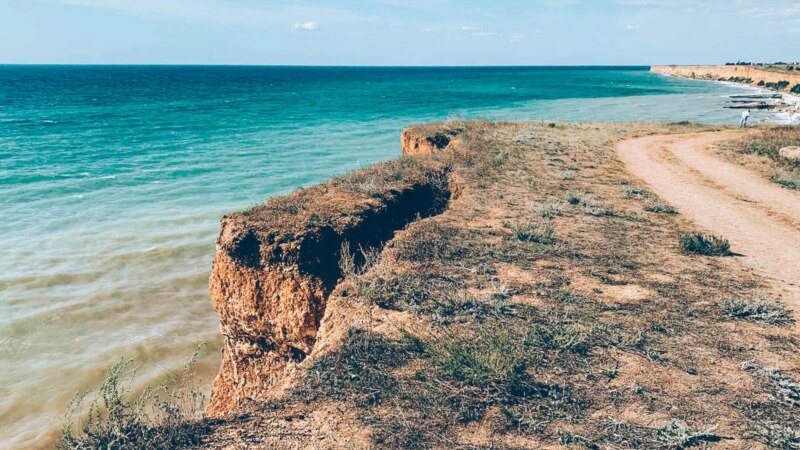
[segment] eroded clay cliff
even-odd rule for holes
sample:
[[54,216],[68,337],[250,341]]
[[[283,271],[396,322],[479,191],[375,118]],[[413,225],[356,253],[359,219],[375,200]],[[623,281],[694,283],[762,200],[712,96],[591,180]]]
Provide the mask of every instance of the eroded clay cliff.
[[680,77],[687,78],[718,81],[725,81],[733,79],[746,80],[751,80],[748,84],[759,85],[759,82],[768,83],[779,83],[786,80],[789,84],[784,90],[789,90],[794,86],[800,84],[800,74],[795,74],[774,72],[765,70],[756,66],[651,66],[651,72]]
[[[214,416],[236,411],[247,399],[264,400],[278,392],[285,377],[311,354],[317,341],[320,325],[326,313],[328,298],[342,276],[339,264],[344,244],[355,255],[362,248],[379,248],[409,222],[441,212],[445,209],[453,191],[451,169],[444,158],[407,158],[385,163],[282,197],[275,198],[245,212],[227,215],[222,220],[210,282],[211,301],[219,317],[223,343],[221,369],[214,383],[208,412]],[[407,129],[403,134],[403,155],[430,154],[447,147],[458,137],[457,133],[442,131],[448,142]]]
[[419,126],[420,127],[410,127],[403,130],[401,137],[401,143],[402,151],[404,156],[432,155],[457,145],[461,142],[463,130],[457,127],[451,128],[435,128]]

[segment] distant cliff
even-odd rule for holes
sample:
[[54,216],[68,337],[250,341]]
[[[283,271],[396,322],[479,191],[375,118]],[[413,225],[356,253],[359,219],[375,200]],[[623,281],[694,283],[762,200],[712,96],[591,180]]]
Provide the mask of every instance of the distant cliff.
[[773,86],[777,89],[782,86],[779,90],[787,91],[800,84],[800,73],[782,73],[765,70],[756,66],[651,66],[651,72],[679,77],[715,81],[732,81],[759,86]]

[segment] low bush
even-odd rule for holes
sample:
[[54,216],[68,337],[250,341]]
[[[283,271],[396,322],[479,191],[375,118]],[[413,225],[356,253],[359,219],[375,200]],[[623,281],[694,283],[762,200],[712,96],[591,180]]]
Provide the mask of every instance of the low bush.
[[681,249],[687,253],[708,256],[728,256],[732,255],[729,242],[725,239],[721,237],[713,235],[695,234],[682,234],[680,238]]
[[[57,450],[98,449],[129,450],[147,450],[189,448],[199,445],[204,435],[210,431],[210,423],[202,420],[205,396],[192,387],[196,353],[179,378],[145,390],[141,395],[135,395],[131,387],[136,371],[131,368],[132,360],[125,358],[110,368],[106,378],[97,391],[80,394],[70,403],[60,438],[56,445]],[[88,398],[93,400],[86,404]]]
[[734,319],[751,321],[773,325],[782,325],[794,322],[794,320],[783,306],[775,300],[766,299],[758,295],[751,299],[728,299],[723,302],[723,310],[727,316]]
[[783,81],[775,82],[769,82],[765,83],[765,87],[776,90],[781,91],[786,89],[790,84],[790,82],[785,80],[781,80]]

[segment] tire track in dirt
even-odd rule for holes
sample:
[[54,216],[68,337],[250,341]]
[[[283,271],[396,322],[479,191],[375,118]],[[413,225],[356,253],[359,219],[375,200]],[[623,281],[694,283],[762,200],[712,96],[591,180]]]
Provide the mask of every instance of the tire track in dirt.
[[781,292],[784,304],[794,312],[795,317],[800,318],[800,194],[782,188],[746,169],[713,156],[713,146],[736,135],[736,130],[679,135],[657,135],[623,141],[617,144],[617,154],[631,172],[645,182],[651,190],[700,227],[729,239],[733,251],[742,255],[741,260],[762,275],[775,281],[776,291]]

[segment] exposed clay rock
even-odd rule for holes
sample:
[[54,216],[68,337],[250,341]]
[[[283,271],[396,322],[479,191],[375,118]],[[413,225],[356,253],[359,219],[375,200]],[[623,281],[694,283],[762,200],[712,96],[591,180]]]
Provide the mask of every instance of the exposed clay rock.
[[785,159],[795,161],[800,161],[800,147],[796,146],[791,146],[789,147],[784,147],[779,150],[779,156]]
[[409,127],[404,130],[401,137],[402,154],[405,156],[432,155],[451,147],[457,145],[461,142],[463,130],[459,129],[447,129],[429,130],[423,127]]
[[794,73],[782,73],[765,70],[756,66],[651,66],[651,72],[687,78],[710,80],[716,81],[720,80],[739,79],[749,79],[753,81],[749,84],[756,85],[761,81],[765,83],[777,83],[788,80],[789,84],[785,90],[787,91],[793,86],[800,84],[800,74]]
[[266,204],[243,213],[229,215],[223,218],[210,280],[210,292],[213,306],[219,316],[223,342],[222,366],[214,384],[208,410],[212,416],[233,412],[248,399],[263,400],[278,392],[285,377],[312,352],[330,295],[341,277],[339,265],[342,245],[347,243],[355,255],[358,248],[379,247],[392,238],[393,234],[415,219],[443,212],[450,198],[449,169],[438,159],[402,160],[387,163],[286,196],[270,199]]

